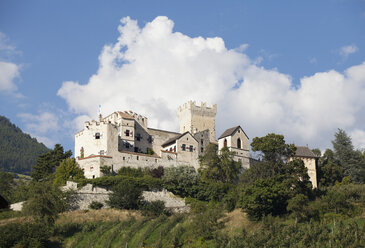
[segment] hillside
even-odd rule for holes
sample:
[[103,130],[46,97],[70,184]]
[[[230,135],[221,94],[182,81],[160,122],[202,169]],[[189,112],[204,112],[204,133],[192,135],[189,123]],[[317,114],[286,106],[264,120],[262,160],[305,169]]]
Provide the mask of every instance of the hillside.
[[2,170],[24,174],[29,174],[33,165],[35,164],[39,155],[48,152],[49,150],[43,143],[39,143],[36,139],[27,134],[23,133],[22,130],[13,124],[4,116],[0,116],[0,170]]

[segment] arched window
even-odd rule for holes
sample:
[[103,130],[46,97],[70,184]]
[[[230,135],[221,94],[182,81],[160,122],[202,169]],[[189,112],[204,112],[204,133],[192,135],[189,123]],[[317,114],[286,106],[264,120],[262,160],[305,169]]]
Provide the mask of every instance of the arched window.
[[237,140],[237,148],[239,148],[240,150],[241,146],[241,141],[239,137]]
[[227,147],[227,141],[228,140],[224,139],[224,147]]

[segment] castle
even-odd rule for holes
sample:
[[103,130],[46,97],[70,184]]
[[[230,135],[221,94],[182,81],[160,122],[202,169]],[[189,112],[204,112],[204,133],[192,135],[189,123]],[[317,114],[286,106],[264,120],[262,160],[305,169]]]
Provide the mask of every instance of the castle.
[[215,118],[217,111],[217,105],[208,106],[205,102],[198,106],[194,101],[189,101],[178,108],[177,114],[180,126],[180,133],[156,129],[148,127],[148,119],[131,111],[115,112],[103,118],[100,113],[99,119],[85,122],[84,129],[75,134],[75,156],[77,162],[84,172],[85,178],[94,178],[102,176],[101,167],[106,166],[110,167],[112,171],[117,171],[122,167],[143,167],[154,168],[160,166],[166,167],[184,165],[194,166],[195,170],[199,168],[199,156],[203,154],[207,146],[211,143],[218,145],[218,151],[225,147],[235,152],[234,160],[240,162],[243,168],[249,168],[250,155],[249,152],[249,138],[240,126],[236,126],[228,129],[216,140],[215,125]]

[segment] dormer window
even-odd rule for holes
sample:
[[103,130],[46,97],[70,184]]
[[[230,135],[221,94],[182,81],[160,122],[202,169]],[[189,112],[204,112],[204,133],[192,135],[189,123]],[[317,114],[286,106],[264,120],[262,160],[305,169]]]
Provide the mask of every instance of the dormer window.
[[95,134],[95,139],[100,139],[100,133],[98,132],[96,133]]

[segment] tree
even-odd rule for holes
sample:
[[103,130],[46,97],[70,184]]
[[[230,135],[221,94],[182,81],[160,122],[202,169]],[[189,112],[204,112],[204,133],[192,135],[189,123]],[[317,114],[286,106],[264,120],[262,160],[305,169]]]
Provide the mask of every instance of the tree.
[[340,166],[339,161],[335,160],[333,151],[327,148],[323,155],[319,160],[319,168],[318,172],[319,180],[320,185],[325,186],[329,186],[333,185],[337,182],[341,182],[344,176],[344,169]]
[[217,152],[217,145],[208,145],[205,153],[200,159],[200,165],[199,171],[201,175],[202,180],[217,182],[229,183],[233,183],[237,181],[239,173],[241,168],[241,164],[233,160],[233,157],[235,153],[230,151],[227,147],[222,148],[219,155]]
[[307,196],[303,194],[298,194],[292,198],[288,200],[287,211],[291,212],[295,217],[295,223],[297,223],[299,217],[299,220],[304,219],[306,216],[304,210],[303,212],[303,208],[308,205],[309,200]]
[[54,184],[58,186],[63,185],[65,185],[67,180],[80,179],[81,179],[85,178],[82,169],[78,167],[76,162],[74,158],[66,158],[66,159],[62,161],[58,167],[57,167],[55,175]]
[[110,196],[109,201],[109,205],[114,208],[125,209],[138,209],[141,200],[142,190],[136,183],[135,181],[129,180],[124,180],[112,188],[113,192]]
[[296,147],[292,144],[286,144],[283,135],[273,134],[275,133],[271,133],[263,137],[255,137],[251,143],[252,151],[256,152],[258,151],[263,154],[263,160],[271,162],[275,164],[279,164],[283,163],[286,159],[295,155]]
[[64,153],[64,149],[60,144],[56,144],[53,150],[38,157],[37,164],[34,166],[33,171],[31,174],[33,180],[38,181],[51,179],[53,173],[55,169],[60,163],[63,160],[71,157],[72,153],[70,150]]
[[170,191],[183,197],[190,196],[191,196],[192,187],[198,184],[199,180],[199,175],[194,168],[195,167],[187,166],[179,166],[177,167],[173,167],[167,168],[164,170],[164,174],[162,177],[163,183],[165,188]]
[[56,218],[59,213],[66,209],[66,205],[65,194],[58,188],[48,181],[42,182],[34,182],[33,185],[30,189],[30,193],[31,197],[24,203],[23,211],[28,214],[34,217],[38,222],[45,223],[49,225],[53,225]]
[[340,129],[335,133],[335,138],[332,142],[334,150],[334,157],[339,161],[341,166],[344,168],[344,172],[345,176],[350,176],[353,181],[357,183],[361,183],[365,182],[365,162],[362,158],[362,153],[359,151],[355,151],[351,139],[344,130]]
[[112,174],[111,167],[106,165],[105,166],[101,166],[100,169],[101,173],[102,171],[103,176],[111,176]]
[[9,201],[11,197],[13,191],[14,183],[14,177],[12,173],[5,172],[1,171],[0,174],[0,195],[4,197],[5,197],[5,199]]

